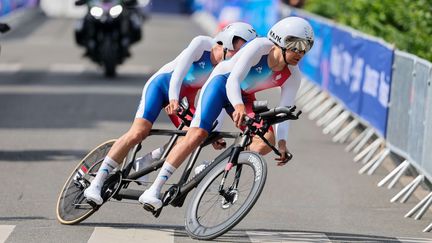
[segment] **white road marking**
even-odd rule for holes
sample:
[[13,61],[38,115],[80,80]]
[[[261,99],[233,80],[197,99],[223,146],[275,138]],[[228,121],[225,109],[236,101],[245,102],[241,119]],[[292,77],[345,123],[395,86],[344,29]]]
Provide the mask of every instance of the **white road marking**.
[[10,73],[14,73],[20,71],[22,69],[22,65],[18,63],[0,63],[0,74],[1,72]]
[[162,243],[174,243],[174,230],[162,229],[158,230],[146,229],[117,228],[107,227],[96,227],[87,243],[116,243],[120,242],[135,243],[155,243],[153,242]]
[[420,238],[416,238],[402,237],[398,237],[400,238],[395,238],[402,243],[431,243],[432,241],[432,239]]
[[[97,64],[83,63],[61,63],[51,64],[45,67],[41,66],[33,67],[35,66],[25,66],[21,63],[0,63],[0,73],[15,73],[23,70],[40,71],[46,71],[54,73],[69,73],[78,74],[86,72],[102,72],[101,68],[98,68]],[[119,65],[117,68],[119,74],[142,75],[150,75],[155,71],[154,68],[148,65],[138,65],[129,64],[125,65]]]
[[54,85],[49,86],[39,85],[28,85],[24,86],[6,85],[2,85],[0,90],[0,94],[6,94],[10,93],[15,94],[74,94],[119,94],[134,95],[138,95],[142,93],[142,86],[123,86],[119,87],[115,86],[92,86],[90,85],[85,88],[77,86],[64,86]]
[[136,74],[150,74],[154,71],[152,67],[147,65],[134,65],[128,64],[130,65],[121,65],[118,67],[118,71],[119,73]]
[[331,242],[325,234],[321,233],[296,232],[276,232],[254,231],[248,231],[246,232],[249,237],[250,241],[254,243],[257,242],[264,242],[268,243],[273,242],[279,242],[277,243],[284,242],[284,243],[291,242]]
[[0,225],[0,243],[2,243],[6,242],[7,239],[14,229],[15,227],[15,225]]

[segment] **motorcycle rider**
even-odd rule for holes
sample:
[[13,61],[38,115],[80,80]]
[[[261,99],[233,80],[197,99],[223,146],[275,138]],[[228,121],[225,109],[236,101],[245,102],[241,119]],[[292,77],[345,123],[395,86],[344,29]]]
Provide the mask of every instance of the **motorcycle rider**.
[[[142,36],[141,28],[143,21],[146,17],[142,15],[138,7],[138,0],[123,0],[119,1],[127,8],[127,16],[121,26],[122,26],[121,32],[123,37],[121,44],[124,48],[126,58],[130,56],[130,54],[127,47],[141,40]],[[96,43],[91,43],[96,33],[93,18],[89,12],[84,18],[77,23],[75,30],[75,35],[76,41],[78,45],[83,46],[87,48],[86,56],[91,56],[90,52],[94,51]],[[75,5],[79,6],[87,4],[98,1],[103,2],[110,2],[114,0],[76,0]]]

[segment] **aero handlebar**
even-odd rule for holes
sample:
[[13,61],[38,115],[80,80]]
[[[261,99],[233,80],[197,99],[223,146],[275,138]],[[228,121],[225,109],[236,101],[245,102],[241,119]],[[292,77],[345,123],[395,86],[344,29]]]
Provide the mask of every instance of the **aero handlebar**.
[[259,113],[259,116],[264,119],[274,117],[280,114],[285,114],[288,116],[288,120],[297,120],[302,112],[300,111],[298,111],[295,115],[294,113],[296,109],[296,106],[289,107],[281,106],[282,107],[277,107],[261,113]]

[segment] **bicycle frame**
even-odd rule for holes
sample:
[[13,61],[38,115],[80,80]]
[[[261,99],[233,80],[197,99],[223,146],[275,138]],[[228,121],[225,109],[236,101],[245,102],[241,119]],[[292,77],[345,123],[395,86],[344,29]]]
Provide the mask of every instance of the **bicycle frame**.
[[[195,188],[208,172],[225,159],[231,156],[230,161],[236,162],[240,151],[237,153],[230,152],[234,149],[241,147],[239,144],[237,146],[238,139],[242,134],[238,132],[212,132],[207,138],[198,148],[193,151],[178,183],[168,189],[163,197],[164,206],[170,204],[177,207],[181,207],[188,193]],[[174,146],[180,136],[185,136],[187,131],[181,130],[184,126],[183,123],[178,130],[152,129],[149,135],[171,135],[171,137],[161,159],[155,162],[148,167],[136,172],[129,174],[132,168],[133,163],[136,158],[136,154],[141,150],[141,143],[134,148],[130,160],[124,163],[123,164],[119,172],[123,176],[118,190],[112,197],[117,200],[128,199],[137,201],[144,191],[141,190],[127,189],[129,183],[147,174],[160,169],[165,161],[167,156]],[[202,149],[221,138],[235,138],[234,143],[227,148],[208,165],[203,171],[189,179],[192,170],[197,160]],[[233,154],[238,156],[233,158]],[[160,209],[159,212],[156,217],[160,214]]]
[[[169,204],[178,207],[182,207],[188,193],[198,185],[208,172],[221,162],[228,158],[228,162],[223,174],[219,189],[219,194],[229,201],[230,196],[224,189],[224,184],[228,174],[232,167],[236,166],[235,178],[229,190],[237,187],[241,173],[242,167],[237,165],[240,153],[251,143],[251,138],[255,135],[259,136],[276,154],[280,155],[279,151],[263,136],[271,125],[291,118],[287,116],[267,118],[267,124],[259,129],[253,126],[253,122],[261,122],[259,115],[254,118],[246,119],[247,127],[243,133],[221,132],[212,132],[200,146],[193,151],[178,183],[173,185],[166,191],[162,198],[163,206],[157,210],[152,212],[155,217],[159,216],[163,207]],[[185,136],[187,131],[182,130],[186,124],[183,122],[177,130],[168,130],[152,129],[149,135],[172,135],[160,160],[155,162],[150,166],[144,169],[129,175],[137,154],[141,147],[141,143],[134,148],[131,159],[127,163],[123,163],[122,167],[117,175],[121,174],[119,187],[113,194],[112,198],[119,200],[125,199],[138,200],[144,191],[138,190],[127,189],[129,183],[149,173],[157,170],[163,166],[167,156],[174,146],[177,140],[181,136]],[[223,152],[199,173],[189,179],[190,174],[203,147],[207,146],[221,138],[235,138],[234,143]],[[269,115],[276,112],[278,110],[274,110],[261,113]],[[293,118],[298,119],[300,112]],[[288,111],[293,112],[295,107]]]
[[[209,239],[225,232],[240,221],[247,213],[259,197],[265,183],[266,171],[265,160],[255,153],[242,153],[252,142],[253,136],[258,136],[277,153],[277,149],[265,139],[264,135],[273,124],[288,120],[297,120],[302,111],[295,113],[295,107],[278,107],[270,109],[258,104],[258,109],[253,108],[256,114],[253,118],[246,116],[244,122],[246,129],[242,132],[211,132],[203,143],[194,150],[187,163],[182,169],[182,173],[178,183],[171,186],[164,194],[162,200],[162,207],[156,210],[152,205],[144,204],[144,209],[153,213],[155,217],[159,216],[164,206],[171,205],[175,207],[182,207],[188,194],[197,187],[196,196],[192,198],[192,202],[189,207],[187,225],[192,224],[186,229],[194,231],[200,227],[199,219],[196,214],[203,195],[211,183],[216,187],[211,187],[212,199],[216,188],[220,184],[216,201],[221,203],[222,209],[227,209],[237,201],[241,181],[245,178],[245,184],[249,184],[250,177],[242,175],[246,166],[252,167],[254,175],[263,170],[263,176],[255,176],[253,191],[246,206],[237,217],[229,219],[229,224],[225,225],[223,231],[210,233],[215,235],[203,236],[202,239]],[[85,201],[84,191],[94,179],[105,156],[115,143],[115,140],[109,140],[96,147],[82,159],[67,180],[60,194],[57,205],[57,217],[62,224],[76,224],[87,218],[102,206],[90,200]],[[138,200],[144,191],[128,189],[130,183],[138,180],[141,176],[157,170],[162,167],[168,155],[172,150],[179,137],[186,135],[187,131],[181,130],[188,124],[188,120],[191,115],[187,112],[187,108],[183,107],[183,111],[179,112],[179,116],[183,121],[182,125],[176,130],[161,130],[155,129],[151,130],[150,135],[169,135],[170,139],[160,160],[152,163],[140,171],[131,173],[138,152],[141,148],[141,143],[131,150],[129,155],[119,169],[114,170],[105,181],[101,189],[101,196],[104,202],[113,199],[120,200],[125,199]],[[235,138],[235,141],[200,172],[196,174],[191,174],[195,164],[203,148],[221,138]],[[280,157],[288,158],[285,154]],[[197,236],[191,231],[187,232]],[[289,159],[282,162],[286,163]]]

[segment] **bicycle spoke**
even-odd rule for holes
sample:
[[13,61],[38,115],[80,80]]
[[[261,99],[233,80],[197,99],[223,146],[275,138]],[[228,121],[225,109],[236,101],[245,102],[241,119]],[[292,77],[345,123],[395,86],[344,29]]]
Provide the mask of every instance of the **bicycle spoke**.
[[[231,202],[226,202],[224,198],[217,192],[218,194],[207,191],[203,196],[200,201],[200,205],[199,208],[203,209],[199,211],[197,218],[202,225],[209,226],[213,226],[218,225],[228,219],[238,211],[244,202],[243,202],[247,197],[242,197],[243,194],[249,195],[252,189],[253,181],[252,179],[254,171],[247,168],[243,167],[241,174],[241,178],[245,179],[238,182],[238,188],[235,190],[232,189],[235,184],[235,173],[230,173],[228,177],[226,178],[225,185],[231,185],[230,187],[231,189],[225,189],[227,193],[235,193],[234,197]],[[220,178],[223,174],[219,174],[211,183],[208,187],[209,188],[220,185]],[[250,175],[252,172],[252,176]]]
[[252,188],[247,188],[249,189],[238,190],[238,192],[244,192],[252,190],[250,189]]
[[200,219],[205,216],[206,216],[207,213],[210,212],[210,209],[214,207],[213,206],[217,203],[217,200],[215,200],[215,201],[209,209],[209,210],[207,210],[205,214],[201,216],[198,217],[198,219]]
[[[213,197],[206,201],[204,201],[204,205],[205,204],[209,202],[215,198],[216,197],[221,196],[219,194],[215,194]],[[203,202],[203,201],[202,200],[202,202]]]

